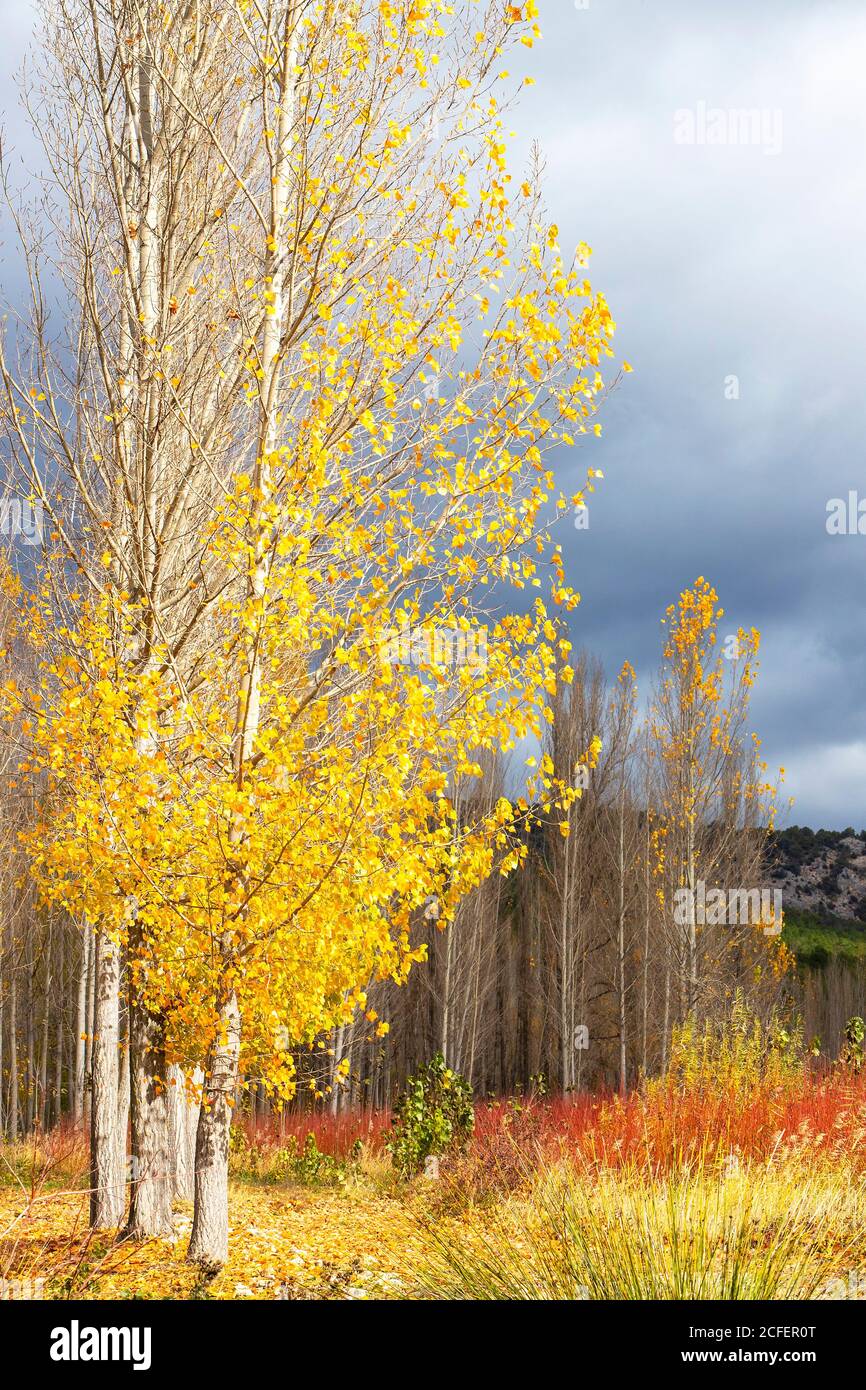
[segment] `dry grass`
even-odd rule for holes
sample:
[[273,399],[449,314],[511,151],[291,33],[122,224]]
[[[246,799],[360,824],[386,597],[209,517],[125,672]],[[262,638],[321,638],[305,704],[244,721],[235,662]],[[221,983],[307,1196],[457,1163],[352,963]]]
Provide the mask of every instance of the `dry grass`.
[[704,1155],[652,1172],[630,1164],[608,1168],[567,1159],[541,1167],[528,1182],[529,1192],[503,1199],[496,1207],[468,1212],[462,1224],[444,1231],[426,1222],[424,1252],[417,1277],[429,1296],[446,1299],[567,1300],[692,1300],[809,1299],[822,1296],[830,1282],[866,1266],[866,1181],[844,1167],[790,1156],[767,1163],[730,1163],[726,1168]]

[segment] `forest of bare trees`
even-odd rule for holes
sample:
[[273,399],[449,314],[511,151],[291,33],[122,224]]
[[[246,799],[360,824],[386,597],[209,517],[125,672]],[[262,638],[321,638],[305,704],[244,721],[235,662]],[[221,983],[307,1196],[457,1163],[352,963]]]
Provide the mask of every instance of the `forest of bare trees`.
[[[643,1076],[664,1072],[672,1030],[690,1014],[722,1018],[738,990],[765,1016],[791,991],[776,936],[759,923],[696,925],[674,921],[672,893],[688,880],[690,854],[707,884],[748,888],[768,884],[766,820],[756,813],[755,750],[740,736],[749,692],[740,668],[724,669],[732,696],[725,710],[737,732],[715,761],[690,758],[695,788],[704,801],[695,837],[683,832],[687,818],[675,800],[684,770],[672,759],[660,709],[671,715],[671,694],[663,665],[647,717],[638,718],[631,668],[611,684],[595,659],[580,656],[570,697],[557,703],[546,746],[539,752],[557,768],[579,767],[583,793],[571,808],[567,838],[556,819],[543,817],[526,835],[524,864],[510,876],[493,872],[462,905],[454,925],[441,932],[434,899],[416,921],[415,944],[426,943],[428,960],[413,967],[405,986],[370,981],[367,1012],[298,1055],[300,1105],[388,1105],[411,1071],[438,1050],[483,1095],[541,1088],[564,1093],[603,1086],[624,1090]],[[94,1033],[106,1029],[98,993],[98,940],[87,924],[37,909],[16,844],[17,830],[28,809],[12,791],[4,800],[4,927],[0,1003],[2,1131],[8,1138],[67,1118],[77,1124],[90,1116]],[[116,1027],[120,1064],[115,1104],[124,1129],[130,1103],[128,1012],[123,1002]],[[494,800],[523,770],[513,760],[491,767],[484,794]],[[239,1096],[242,1107],[269,1106],[266,1089],[252,1073]],[[176,1077],[174,1127],[183,1133],[182,1077]],[[370,1017],[387,1021],[388,1033],[377,1038]],[[588,752],[595,738],[602,744],[592,766]]]
[[[710,1020],[724,1017],[738,991],[764,1019],[797,996],[797,985],[772,922],[677,923],[673,909],[673,893],[693,876],[707,884],[753,888],[770,884],[771,852],[767,831],[774,788],[762,782],[753,742],[742,737],[749,685],[738,668],[726,673],[733,695],[724,712],[732,733],[721,752],[710,730],[707,759],[673,759],[661,711],[672,717],[668,662],[661,672],[649,716],[638,719],[631,669],[609,683],[597,661],[582,655],[570,699],[557,705],[545,752],[555,767],[580,766],[586,786],[570,812],[569,836],[563,837],[558,819],[545,819],[528,834],[524,865],[508,878],[493,873],[461,908],[454,926],[440,933],[430,911],[418,929],[428,948],[428,962],[413,971],[405,988],[371,984],[370,1001],[390,1028],[380,1041],[364,1018],[329,1041],[326,1058],[299,1059],[318,1093],[334,1107],[360,1101],[386,1105],[415,1068],[437,1051],[470,1080],[477,1094],[542,1091],[565,1093],[601,1087],[625,1090],[643,1077],[664,1073],[672,1033],[690,1014]],[[497,766],[489,794],[506,787],[516,768]],[[334,1083],[335,1063],[348,1057],[350,1085]],[[688,808],[701,798],[701,815],[692,834]],[[595,767],[585,761],[594,737],[602,741]]]

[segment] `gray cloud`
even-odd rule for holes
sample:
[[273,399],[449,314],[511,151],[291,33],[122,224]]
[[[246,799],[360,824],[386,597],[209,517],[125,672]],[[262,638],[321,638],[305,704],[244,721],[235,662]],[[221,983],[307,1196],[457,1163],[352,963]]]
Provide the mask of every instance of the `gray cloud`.
[[[628,657],[646,682],[660,651],[658,618],[684,585],[703,573],[715,584],[731,623],[762,629],[762,670],[755,693],[753,722],[772,765],[785,765],[795,820],[840,827],[866,820],[862,783],[866,744],[863,692],[866,687],[866,537],[826,535],[826,501],[856,488],[866,498],[866,405],[860,376],[866,342],[866,277],[861,273],[866,214],[866,118],[859,67],[866,44],[866,14],[860,4],[806,3],[650,4],[635,0],[594,0],[583,10],[564,0],[540,0],[543,41],[528,68],[538,80],[513,123],[523,150],[537,137],[547,158],[547,201],[567,245],[586,239],[593,247],[592,282],[606,293],[618,324],[617,352],[636,366],[606,410],[604,436],[564,464],[579,479],[588,461],[603,467],[606,479],[591,502],[590,531],[564,535],[570,576],[585,598],[571,625],[574,641],[598,650],[612,672]],[[674,140],[675,112],[702,109],[781,111],[782,149],[773,155],[758,145],[681,145]],[[725,400],[725,378],[739,379],[739,400]]]

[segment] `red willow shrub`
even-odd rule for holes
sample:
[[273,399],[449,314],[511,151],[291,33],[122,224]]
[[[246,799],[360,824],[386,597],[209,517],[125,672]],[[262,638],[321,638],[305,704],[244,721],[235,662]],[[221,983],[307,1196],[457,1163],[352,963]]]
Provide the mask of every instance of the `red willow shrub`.
[[610,1167],[634,1162],[660,1172],[700,1155],[765,1160],[777,1152],[801,1148],[830,1155],[847,1155],[857,1166],[866,1168],[866,1076],[839,1070],[822,1075],[805,1072],[794,1087],[760,1084],[745,1095],[738,1087],[682,1086],[658,1081],[623,1098],[613,1094],[529,1101],[518,1107],[508,1101],[478,1108],[473,1148],[480,1163],[501,1164],[504,1149],[510,1146],[529,1158],[531,1150],[546,1157],[571,1156]]
[[334,1115],[323,1109],[313,1110],[289,1110],[270,1116],[254,1118],[247,1115],[235,1122],[243,1129],[249,1147],[265,1151],[285,1147],[293,1138],[300,1150],[309,1134],[313,1135],[319,1152],[335,1159],[345,1160],[359,1141],[376,1150],[383,1148],[385,1135],[391,1124],[390,1110],[346,1110]]
[[[866,1072],[859,1074],[840,1068],[824,1073],[804,1071],[793,1084],[758,1083],[746,1092],[734,1085],[654,1081],[624,1097],[609,1092],[537,1099],[518,1098],[476,1102],[474,1135],[464,1156],[448,1164],[452,1186],[465,1186],[468,1200],[489,1191],[512,1190],[530,1176],[540,1158],[572,1157],[611,1168],[634,1163],[662,1172],[698,1156],[765,1161],[773,1155],[804,1149],[815,1155],[844,1156],[866,1172]],[[334,1115],[323,1109],[239,1120],[249,1146],[263,1152],[285,1146],[291,1137],[301,1149],[308,1134],[313,1134],[319,1152],[342,1161],[359,1141],[381,1153],[391,1122],[390,1110],[347,1110]]]

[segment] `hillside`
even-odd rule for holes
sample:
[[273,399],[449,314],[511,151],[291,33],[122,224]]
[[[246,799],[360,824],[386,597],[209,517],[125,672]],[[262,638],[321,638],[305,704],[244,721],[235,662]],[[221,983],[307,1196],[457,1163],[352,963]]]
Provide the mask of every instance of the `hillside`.
[[817,925],[832,925],[841,922],[861,924],[866,935],[866,830],[856,832],[850,828],[840,832],[794,827],[773,834],[771,853],[773,883],[781,889],[786,913],[809,914]]

